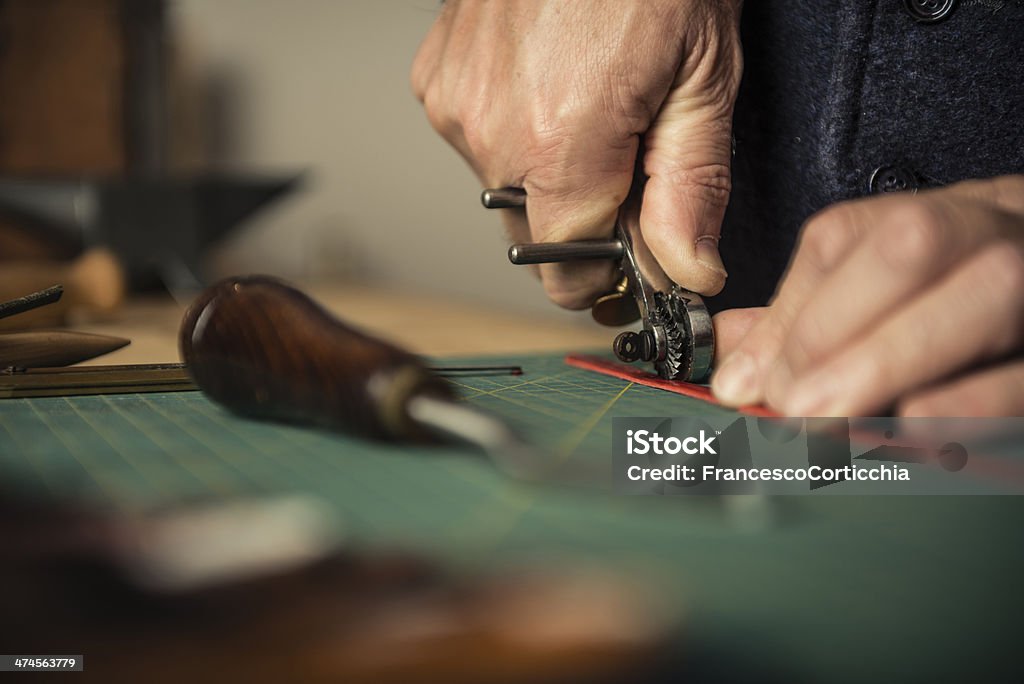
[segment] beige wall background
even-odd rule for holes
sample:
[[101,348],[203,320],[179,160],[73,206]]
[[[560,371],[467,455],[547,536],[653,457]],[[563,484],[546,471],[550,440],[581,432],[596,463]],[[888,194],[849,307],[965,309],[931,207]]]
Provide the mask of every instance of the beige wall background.
[[500,220],[479,206],[479,183],[459,156],[433,132],[410,90],[408,72],[416,50],[437,14],[438,0],[174,0],[171,4],[172,27],[185,70],[202,93],[206,128],[214,131],[206,153],[215,166],[271,170],[308,170],[305,189],[250,223],[215,259],[219,271],[264,271],[292,278],[353,278],[384,287],[434,293],[516,310],[589,320],[588,314],[564,312],[548,302],[533,275],[508,264]]

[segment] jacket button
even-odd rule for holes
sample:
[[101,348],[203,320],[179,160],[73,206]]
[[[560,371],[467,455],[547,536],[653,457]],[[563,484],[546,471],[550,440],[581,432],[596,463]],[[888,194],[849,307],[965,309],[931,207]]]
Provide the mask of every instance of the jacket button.
[[898,192],[918,189],[920,185],[918,178],[914,172],[900,165],[887,165],[879,167],[873,171],[869,179],[868,188],[871,194]]
[[935,23],[941,21],[950,15],[957,5],[957,0],[904,0],[904,5],[905,9],[912,18],[921,23]]

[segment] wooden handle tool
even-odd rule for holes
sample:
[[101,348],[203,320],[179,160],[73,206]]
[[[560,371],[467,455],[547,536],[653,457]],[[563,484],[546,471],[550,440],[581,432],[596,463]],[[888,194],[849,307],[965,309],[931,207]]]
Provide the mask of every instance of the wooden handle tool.
[[482,447],[505,471],[531,479],[545,469],[534,452],[499,420],[455,401],[449,384],[426,368],[420,359],[394,346],[356,330],[334,318],[304,294],[272,278],[257,276],[224,280],[202,293],[185,314],[179,337],[181,355],[197,386],[214,400],[242,415],[322,426],[362,436],[385,439],[421,439],[432,434],[452,436]]
[[124,338],[71,331],[39,331],[35,332],[17,332],[0,334],[0,369],[13,368],[37,368],[66,366],[107,354],[130,344],[130,340]]

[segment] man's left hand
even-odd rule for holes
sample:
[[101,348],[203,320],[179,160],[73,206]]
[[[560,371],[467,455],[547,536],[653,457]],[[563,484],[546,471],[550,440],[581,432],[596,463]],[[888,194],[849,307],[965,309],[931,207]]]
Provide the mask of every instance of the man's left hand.
[[723,363],[712,378],[712,390],[728,405],[764,403],[790,416],[845,416],[878,414],[893,410],[900,415],[1024,415],[1024,176],[1006,176],[988,180],[970,181],[913,195],[903,193],[836,204],[811,218],[804,227],[795,255],[772,303],[766,308],[728,311],[716,317]]

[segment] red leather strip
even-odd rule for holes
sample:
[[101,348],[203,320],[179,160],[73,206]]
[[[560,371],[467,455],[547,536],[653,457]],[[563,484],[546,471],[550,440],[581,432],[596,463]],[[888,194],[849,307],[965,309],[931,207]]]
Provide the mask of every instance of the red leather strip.
[[[571,366],[600,373],[609,376],[702,400],[712,404],[720,405],[706,386],[685,382],[665,380],[654,374],[629,365],[608,360],[603,358],[581,354],[570,354],[565,357],[565,363]],[[776,412],[761,406],[748,406],[737,409],[740,413],[762,417],[779,417]]]
[[[695,398],[712,404],[719,405],[707,387],[690,383],[665,380],[652,373],[641,370],[633,366],[583,354],[568,354],[564,360],[567,365],[600,373],[609,376]],[[976,476],[1024,487],[1024,467],[1020,463],[1008,461],[1004,458],[994,459],[983,454],[971,453],[972,468]],[[867,432],[852,430],[850,436],[852,442],[864,447],[888,444],[893,446],[914,447],[927,446],[912,440],[896,440]],[[750,406],[737,409],[741,413],[758,417],[782,417],[777,413],[761,406]]]

